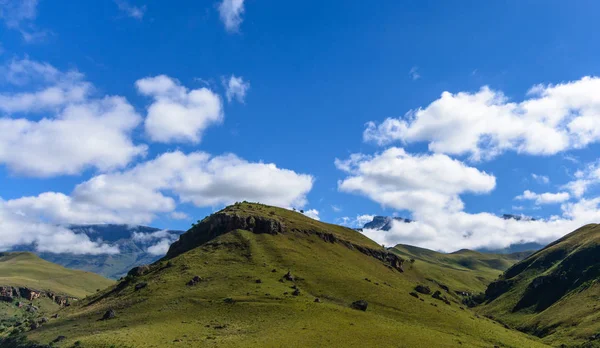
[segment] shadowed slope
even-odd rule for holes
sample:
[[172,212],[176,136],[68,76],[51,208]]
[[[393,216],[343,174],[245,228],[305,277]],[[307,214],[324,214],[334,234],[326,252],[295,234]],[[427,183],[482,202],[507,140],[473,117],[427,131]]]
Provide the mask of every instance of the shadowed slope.
[[483,313],[497,317],[515,327],[542,337],[548,342],[554,344],[579,344],[590,341],[595,341],[600,331],[600,306],[598,302],[600,294],[600,225],[592,224],[583,227],[554,242],[508,269],[499,280],[491,283],[486,292],[487,304],[479,309]]

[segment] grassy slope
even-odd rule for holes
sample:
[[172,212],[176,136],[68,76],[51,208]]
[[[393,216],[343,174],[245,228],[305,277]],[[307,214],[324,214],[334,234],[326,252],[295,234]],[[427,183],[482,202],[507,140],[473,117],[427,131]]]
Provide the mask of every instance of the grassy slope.
[[0,253],[0,285],[7,285],[21,287],[28,287],[39,290],[48,290],[60,294],[81,298],[93,293],[98,289],[103,289],[115,283],[94,273],[73,270],[45,261],[31,253],[25,252],[16,252],[14,253]]
[[[600,252],[600,225],[587,225],[564,237],[537,252],[507,271],[508,280],[516,281],[509,291],[476,310],[482,314],[492,316],[512,326],[543,336],[543,341],[553,345],[575,346],[587,342],[588,346],[600,346],[600,342],[588,342],[591,336],[600,333],[600,284],[597,277],[584,283],[569,291],[551,306],[540,311],[533,307],[521,309],[517,311],[513,310],[523,297],[529,284],[537,277],[560,273],[567,263],[579,254],[583,252],[591,251],[592,257]],[[575,265],[571,268],[581,274],[599,266],[596,262],[588,262],[587,266]],[[584,258],[589,261],[590,257]]]
[[[378,260],[338,243],[325,242],[316,236],[298,231],[274,235],[235,230],[220,236],[201,246],[173,258],[156,263],[150,273],[136,278],[120,291],[105,291],[62,311],[61,318],[29,333],[29,338],[47,343],[60,335],[68,336],[61,346],[67,347],[80,340],[83,347],[126,347],[179,346],[259,347],[284,345],[289,347],[326,346],[463,347],[542,347],[539,342],[521,333],[506,329],[498,323],[478,316],[454,303],[447,305],[426,295],[423,302],[408,294],[420,280],[420,275],[409,270],[403,273],[390,269]],[[278,219],[284,219],[288,227],[326,230],[363,245],[378,246],[355,231],[314,221],[300,214],[285,211]],[[240,206],[237,214],[253,214],[279,210],[264,206]],[[301,291],[300,296],[292,296],[292,282],[279,280],[289,270],[298,278],[295,283]],[[368,300],[370,308],[365,312],[349,309],[349,303],[360,299]],[[118,312],[115,320],[97,321],[109,307]],[[195,286],[184,285],[195,275],[203,276],[204,281]],[[147,281],[147,287],[135,292],[134,284]],[[235,303],[228,303],[225,298],[232,298]],[[322,303],[313,302],[317,296]]]
[[422,282],[427,283],[429,278],[448,286],[451,290],[464,291],[472,293],[483,292],[489,283],[495,279],[504,271],[524,257],[528,253],[504,254],[494,254],[484,253],[468,250],[462,250],[448,254],[412,246],[399,244],[391,250],[406,259],[416,259],[411,270],[421,275]]

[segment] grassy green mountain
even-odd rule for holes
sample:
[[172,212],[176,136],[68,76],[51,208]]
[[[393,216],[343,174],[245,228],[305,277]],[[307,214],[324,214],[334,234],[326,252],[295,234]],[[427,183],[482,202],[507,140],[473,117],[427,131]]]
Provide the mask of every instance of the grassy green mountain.
[[27,333],[27,339],[46,344],[64,336],[55,346],[110,347],[192,346],[249,347],[289,346],[294,347],[322,346],[481,347],[544,347],[537,339],[507,328],[492,320],[477,315],[461,306],[453,295],[435,284],[428,285],[437,298],[429,294],[416,294],[413,289],[424,280],[417,261],[412,269],[403,258],[383,248],[354,230],[319,222],[293,211],[257,204],[240,203],[227,208],[206,218],[181,236],[180,240],[172,245],[166,257],[150,266],[133,269],[122,282],[61,311],[60,318]]
[[596,347],[600,347],[600,282],[600,225],[592,224],[583,227],[554,242],[508,269],[500,279],[490,284],[486,291],[487,303],[478,309],[480,313],[496,318],[511,326],[543,338],[544,342],[554,345]]
[[93,273],[71,270],[46,261],[31,253],[25,252],[14,252],[10,253],[0,253],[0,336],[7,334],[8,328],[17,326],[19,331],[43,318],[47,319],[50,315],[66,305],[71,303],[76,299],[84,297],[114,284],[114,282]]
[[444,285],[456,292],[473,294],[481,292],[504,271],[530,254],[532,252],[525,252],[509,254],[491,254],[468,250],[460,250],[456,252],[447,254],[413,246],[400,244],[394,247],[392,251],[407,260],[414,260],[414,262],[409,262],[408,266],[423,283],[436,283]]
[[27,252],[11,252],[9,253],[0,253],[0,286],[4,286],[25,287],[42,291],[50,291],[56,293],[74,297],[81,298],[93,293],[98,289],[103,289],[115,283],[114,282],[96,274],[87,272],[68,269],[44,260],[34,254]]

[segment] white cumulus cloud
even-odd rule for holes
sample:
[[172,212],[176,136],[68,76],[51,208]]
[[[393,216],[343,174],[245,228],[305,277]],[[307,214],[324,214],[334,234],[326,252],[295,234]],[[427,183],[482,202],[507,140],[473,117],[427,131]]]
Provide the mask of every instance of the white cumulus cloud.
[[319,215],[319,211],[315,209],[311,209],[304,211],[304,215],[309,217],[315,220],[320,220]]
[[[95,168],[103,171],[126,166],[133,158],[145,154],[147,146],[133,144],[131,134],[141,121],[141,117],[125,98],[117,96],[106,96],[94,99],[90,94],[93,86],[83,80],[83,75],[75,71],[62,73],[48,64],[26,60],[14,61],[4,68],[8,81],[24,88],[32,88],[32,91],[12,93],[0,92],[0,110],[7,114],[0,118],[0,164],[5,164],[12,171],[20,174],[43,177],[66,174],[77,174],[88,168]],[[42,117],[34,120],[24,117],[30,114]]]
[[348,160],[335,160],[337,168],[347,173],[348,177],[338,182],[338,190],[345,192],[361,194],[385,206],[397,209],[446,210],[457,211],[462,210],[463,204],[458,195],[464,193],[487,193],[494,189],[496,182],[495,177],[442,154],[422,155],[411,155],[401,148],[392,147],[379,154],[371,156],[360,154],[352,154]]
[[244,81],[242,77],[237,77],[233,75],[225,82],[226,92],[226,96],[229,103],[234,99],[241,103],[244,103],[247,91],[250,87],[250,83]]
[[533,179],[537,182],[541,184],[546,184],[550,183],[550,180],[548,176],[540,175],[533,173],[531,175]]
[[148,107],[144,126],[147,134],[153,141],[166,143],[175,142],[186,142],[199,143],[204,130],[211,125],[222,122],[223,117],[222,104],[220,96],[206,88],[189,90],[178,81],[165,75],[160,75],[137,80],[136,85],[139,93],[153,98],[153,102]]
[[244,12],[244,0],[222,0],[218,8],[220,18],[228,32],[237,32],[243,20],[242,16]]
[[115,2],[120,11],[124,13],[124,14],[128,16],[139,20],[143,19],[144,16],[146,11],[146,5],[141,6],[137,6],[131,5],[128,1],[124,0],[115,0]]
[[38,0],[0,0],[0,19],[4,21],[7,28],[15,30],[20,32],[23,38],[23,40],[29,43],[44,38],[47,34],[47,32],[39,30],[35,26],[34,21],[37,16],[37,12]]
[[77,234],[66,228],[32,219],[26,216],[21,212],[16,212],[11,208],[6,206],[6,202],[0,199],[0,229],[2,236],[0,239],[0,250],[9,250],[16,246],[23,245],[34,245],[38,251],[42,252],[61,253],[84,254],[114,254],[119,253],[118,247],[107,244],[101,241],[92,241],[86,234]]
[[430,152],[458,155],[470,155],[473,160],[489,159],[505,151],[537,155],[552,155],[566,150],[585,147],[600,140],[600,96],[597,92],[600,88],[600,77],[584,77],[579,80],[553,85],[537,85],[530,89],[527,99],[521,102],[511,102],[502,92],[493,90],[486,86],[477,92],[442,93],[441,97],[424,108],[410,111],[403,119],[389,118],[378,125],[370,121],[363,135],[364,141],[370,141],[383,145],[398,141],[406,143],[427,142]]
[[148,223],[154,219],[157,214],[174,213],[178,203],[189,202],[201,207],[213,207],[245,200],[280,206],[303,206],[307,203],[306,196],[311,189],[314,180],[312,176],[280,168],[273,164],[258,162],[249,162],[231,154],[214,157],[206,153],[198,152],[187,154],[177,151],[163,154],[152,160],[140,163],[131,169],[98,175],[76,186],[70,195],[57,192],[46,192],[39,195],[20,198],[6,201],[5,205],[13,211],[32,218],[37,218],[56,223],[124,223],[137,224]]
[[544,193],[540,194],[532,192],[533,191],[525,190],[522,195],[515,197],[515,199],[520,200],[531,200],[535,201],[535,204],[548,204],[561,203],[566,201],[570,199],[570,196],[568,192],[548,193]]

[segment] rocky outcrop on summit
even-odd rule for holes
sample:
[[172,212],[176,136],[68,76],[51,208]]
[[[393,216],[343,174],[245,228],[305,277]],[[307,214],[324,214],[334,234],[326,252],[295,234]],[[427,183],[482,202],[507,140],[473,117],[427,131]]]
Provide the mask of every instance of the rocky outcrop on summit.
[[[219,236],[228,232],[236,230],[246,230],[258,234],[269,234],[274,235],[286,232],[286,227],[284,223],[275,218],[271,218],[258,216],[242,216],[235,214],[231,214],[224,212],[218,212],[206,218],[194,226],[187,232],[181,235],[178,241],[174,242],[170,247],[164,259],[169,259],[202,245]],[[335,234],[311,229],[309,230],[302,230],[292,229],[287,232],[304,233],[310,235],[315,235],[326,242],[342,244],[350,249],[359,251],[364,254],[376,258],[389,266],[389,267],[404,273],[403,264],[404,260],[397,255],[384,249],[375,249],[355,244],[351,242],[338,238]]]
[[259,234],[275,234],[283,232],[284,228],[282,223],[274,219],[253,216],[245,217],[239,215],[220,212],[208,217],[192,227],[189,231],[181,235],[178,241],[174,242],[169,249],[166,258],[172,258],[187,251],[197,247],[223,234],[237,229],[246,230]]

